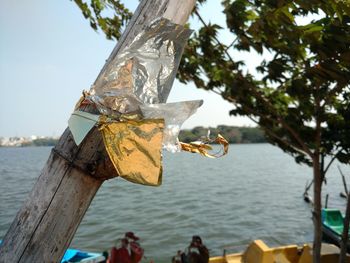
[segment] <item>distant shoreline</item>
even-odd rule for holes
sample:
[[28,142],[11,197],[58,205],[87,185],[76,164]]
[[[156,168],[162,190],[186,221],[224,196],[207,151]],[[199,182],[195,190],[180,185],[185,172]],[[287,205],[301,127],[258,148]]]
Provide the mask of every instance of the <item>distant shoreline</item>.
[[210,138],[215,137],[220,134],[231,144],[237,144],[260,143],[267,143],[264,132],[258,127],[242,127],[232,126],[220,125],[215,128],[210,127],[206,128],[199,126],[192,129],[187,129],[181,130],[179,136],[179,140],[186,143],[196,141],[202,137],[206,137],[208,135],[208,131],[210,131]]
[[48,137],[42,137],[38,138],[35,136],[31,137],[18,137],[0,138],[0,147],[16,147],[43,146],[55,146],[59,139],[58,138]]
[[[185,129],[181,130],[179,136],[179,140],[186,143],[197,141],[201,138],[208,136],[208,131],[210,131],[210,137],[215,137],[220,134],[231,144],[239,144],[262,143],[267,143],[264,132],[260,128],[256,127],[242,127],[232,126],[220,125],[215,128],[210,127],[206,128],[201,126],[195,127],[192,129]],[[54,137],[41,137],[33,136],[31,137],[10,137],[8,138],[0,137],[0,147],[24,147],[51,146],[55,146],[59,139]]]
[[[54,147],[55,145],[56,144],[51,145],[51,144],[47,145],[28,145],[12,146],[6,146],[0,145],[0,148],[22,148],[39,147]],[[229,143],[231,146],[231,144],[238,145],[242,145],[259,144],[266,144],[269,142],[265,141],[267,142],[251,142],[235,143]],[[211,143],[215,145],[217,144],[215,143]]]

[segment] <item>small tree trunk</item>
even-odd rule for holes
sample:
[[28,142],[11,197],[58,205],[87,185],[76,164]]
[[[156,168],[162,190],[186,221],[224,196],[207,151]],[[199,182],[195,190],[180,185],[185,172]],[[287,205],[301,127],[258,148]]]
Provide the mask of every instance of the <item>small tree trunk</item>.
[[344,222],[344,226],[342,235],[341,246],[341,251],[340,255],[339,260],[340,263],[345,263],[346,257],[347,248],[348,238],[349,227],[350,215],[350,195],[348,195],[347,198],[347,204],[345,217]]
[[313,164],[314,186],[314,203],[313,212],[314,230],[314,234],[313,255],[313,263],[320,263],[321,255],[322,230],[321,213],[321,194],[322,180],[321,175],[319,155],[315,153],[315,157],[313,159]]

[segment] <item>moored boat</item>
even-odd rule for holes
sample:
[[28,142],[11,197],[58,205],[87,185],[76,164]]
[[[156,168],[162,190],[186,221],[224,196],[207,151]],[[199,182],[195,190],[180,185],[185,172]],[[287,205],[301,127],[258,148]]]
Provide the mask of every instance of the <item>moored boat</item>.
[[[104,255],[100,253],[90,252],[80,251],[80,250],[68,248],[65,253],[61,261],[61,263],[96,263],[105,262],[106,259]],[[2,240],[0,240],[0,245],[2,242]]]
[[100,253],[86,252],[74,249],[67,249],[61,261],[61,263],[68,263],[72,262],[79,263],[96,263],[105,262],[106,258]]
[[[323,210],[322,208],[322,231],[324,240],[336,245],[340,247],[343,228],[344,217],[339,209],[328,209],[324,208]],[[347,247],[347,251],[350,252],[350,242],[348,242]]]
[[[243,262],[254,263],[271,263],[275,262],[288,263],[312,263],[312,244],[306,244],[302,246],[292,245],[276,247],[269,248],[263,241],[259,240],[255,240],[250,244],[244,252],[240,253],[230,254],[222,256],[216,257],[211,257],[209,261],[211,263],[239,263]],[[322,243],[321,252],[321,263],[331,263],[338,262],[339,255],[340,249],[334,245]],[[346,262],[350,262],[350,257],[348,257]]]

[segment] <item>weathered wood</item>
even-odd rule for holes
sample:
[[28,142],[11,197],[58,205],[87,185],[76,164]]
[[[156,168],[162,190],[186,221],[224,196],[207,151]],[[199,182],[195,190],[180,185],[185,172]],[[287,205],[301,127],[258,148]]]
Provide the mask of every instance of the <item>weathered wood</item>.
[[82,146],[78,148],[75,144],[68,128],[62,136],[59,142],[53,150],[43,170],[27,200],[17,215],[6,235],[0,250],[0,262],[37,262],[58,261],[69,244],[77,228],[91,201],[108,173],[110,178],[116,175],[108,158],[100,156],[107,156],[104,149],[100,134],[97,130],[93,130],[88,138]]
[[[12,223],[0,247],[0,262],[59,262],[70,243],[82,219],[92,200],[103,181],[117,176],[103,146],[103,142],[100,134],[96,128],[91,131],[78,148],[75,144],[71,132],[67,128],[52,152],[42,172],[27,199]],[[138,33],[151,21],[159,17],[165,17],[179,24],[184,24],[187,20],[190,13],[195,4],[195,0],[143,0],[140,4],[122,37],[101,71],[94,85],[98,86],[102,77],[110,69],[110,65],[120,51],[131,42]]]
[[[102,181],[97,180],[90,176],[86,176],[82,171],[78,170],[73,172],[67,171],[70,175],[63,178],[53,200],[42,218],[42,222],[48,222],[45,224],[41,224],[33,234],[26,250],[22,254],[20,262],[41,262],[45,259],[53,259],[54,261],[61,258],[72,239],[84,215],[97,191],[102,183]],[[71,205],[73,195],[76,205]],[[57,219],[57,215],[59,215],[60,220]]]

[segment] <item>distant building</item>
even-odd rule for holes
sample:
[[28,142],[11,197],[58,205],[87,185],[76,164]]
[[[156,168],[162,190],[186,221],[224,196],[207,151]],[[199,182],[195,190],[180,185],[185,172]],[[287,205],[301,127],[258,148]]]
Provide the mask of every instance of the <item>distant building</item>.
[[53,146],[57,142],[58,138],[53,137],[39,136],[33,135],[29,137],[0,137],[0,147],[12,147],[31,146]]

